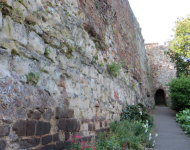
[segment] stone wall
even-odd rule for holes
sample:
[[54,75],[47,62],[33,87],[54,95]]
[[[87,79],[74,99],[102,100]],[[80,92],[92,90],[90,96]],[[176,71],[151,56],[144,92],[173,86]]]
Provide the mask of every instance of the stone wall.
[[[25,149],[46,150],[50,150],[54,149],[58,150],[65,149],[69,146],[68,138],[72,135],[77,134],[85,140],[89,140],[99,132],[106,131],[111,121],[120,118],[120,114],[127,100],[128,104],[144,103],[150,109],[154,107],[154,102],[147,75],[147,60],[144,42],[139,25],[133,13],[127,0],[87,0],[1,0],[0,3],[0,150],[6,150]],[[107,70],[107,65],[114,61],[118,63],[122,61],[123,65],[121,71],[117,77],[110,74]]]
[[169,86],[165,85],[170,82],[171,79],[176,77],[176,69],[173,67],[175,66],[173,62],[172,64],[170,61],[171,60],[168,56],[163,53],[168,50],[168,44],[169,43],[165,42],[165,45],[161,45],[161,46],[154,43],[151,45],[152,44],[147,44],[145,45],[147,54],[149,70],[148,71],[148,76],[151,87],[152,92],[155,96],[157,90],[161,89],[164,91],[166,100],[166,104],[169,106],[171,102],[170,101],[168,94],[169,94]]

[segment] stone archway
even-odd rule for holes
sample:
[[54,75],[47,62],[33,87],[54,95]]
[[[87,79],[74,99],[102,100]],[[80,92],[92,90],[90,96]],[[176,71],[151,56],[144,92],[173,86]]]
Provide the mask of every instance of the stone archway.
[[158,89],[155,94],[155,105],[166,105],[166,101],[165,94],[164,90],[160,89]]

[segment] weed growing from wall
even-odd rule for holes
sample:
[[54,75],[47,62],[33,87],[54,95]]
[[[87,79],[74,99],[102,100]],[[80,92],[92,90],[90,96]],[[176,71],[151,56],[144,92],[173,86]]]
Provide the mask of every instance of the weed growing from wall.
[[117,62],[112,62],[112,63],[107,65],[108,71],[109,73],[116,77],[117,77],[120,72],[121,66],[122,65],[115,63]]
[[98,55],[94,55],[92,58],[91,64],[92,63],[96,63],[96,62],[98,59]]
[[27,83],[32,82],[38,83],[39,82],[41,73],[43,72],[45,67],[47,64],[47,62],[37,73],[31,72],[30,72],[26,75],[27,79]]
[[52,50],[47,48],[46,46],[45,51],[45,53],[43,54],[48,55],[52,53]]
[[95,5],[98,10],[99,6],[98,2],[95,2]]

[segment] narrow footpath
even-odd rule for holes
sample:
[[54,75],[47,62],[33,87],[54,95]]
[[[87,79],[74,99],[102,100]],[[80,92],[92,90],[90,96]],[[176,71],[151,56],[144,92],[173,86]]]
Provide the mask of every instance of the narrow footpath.
[[154,148],[154,150],[190,150],[190,137],[186,136],[182,129],[181,128],[175,120],[175,115],[177,114],[168,107],[161,107],[157,106],[154,112],[155,116],[155,120],[154,122],[156,126],[154,132],[157,133],[158,133],[158,137],[155,138],[156,144]]

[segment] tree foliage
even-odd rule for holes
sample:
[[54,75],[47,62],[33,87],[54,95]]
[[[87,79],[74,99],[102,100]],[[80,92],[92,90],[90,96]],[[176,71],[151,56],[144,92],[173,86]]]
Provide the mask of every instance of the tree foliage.
[[170,42],[169,51],[167,51],[167,53],[170,57],[172,62],[174,62],[176,66],[175,66],[177,70],[177,75],[178,77],[182,75],[182,74],[186,75],[186,76],[190,74],[190,15],[186,17],[188,18],[178,18],[178,21],[177,19],[176,24],[173,30],[175,32],[174,39]]

